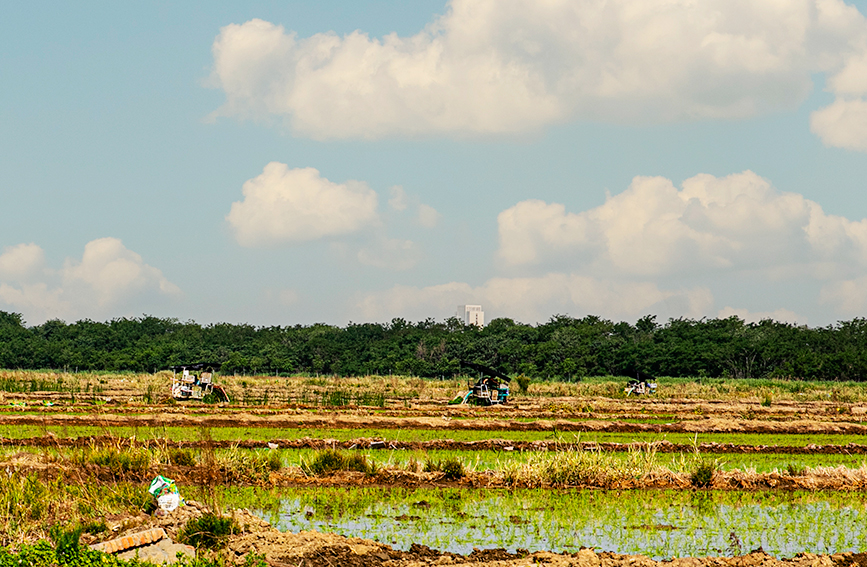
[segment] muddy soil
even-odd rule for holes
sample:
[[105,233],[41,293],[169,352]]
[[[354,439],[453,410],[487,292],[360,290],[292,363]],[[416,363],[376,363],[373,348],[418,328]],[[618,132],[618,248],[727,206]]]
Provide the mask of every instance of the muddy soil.
[[[230,536],[220,554],[231,564],[243,564],[248,554],[256,554],[264,557],[269,565],[278,566],[290,565],[301,567],[360,567],[364,566],[409,567],[432,565],[500,566],[504,567],[536,565],[592,567],[867,567],[867,557],[863,554],[843,553],[832,555],[801,554],[791,559],[778,559],[759,550],[737,557],[677,558],[670,561],[655,561],[642,555],[623,555],[590,549],[582,549],[575,553],[557,554],[543,551],[532,553],[522,550],[512,553],[502,549],[475,550],[469,555],[446,553],[415,544],[407,551],[396,550],[380,542],[317,532],[283,533],[278,531],[246,510],[234,510],[226,513],[234,518],[241,532]],[[144,515],[108,518],[109,531],[99,537],[89,536],[82,542],[89,544],[138,532],[153,527],[163,527],[171,539],[177,539],[177,534],[188,520],[210,510],[197,502],[190,503],[163,517]]]

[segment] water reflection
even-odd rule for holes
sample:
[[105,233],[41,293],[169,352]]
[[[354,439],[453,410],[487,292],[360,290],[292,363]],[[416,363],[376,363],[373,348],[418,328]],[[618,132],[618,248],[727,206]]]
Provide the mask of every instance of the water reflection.
[[627,554],[641,553],[659,560],[676,556],[737,555],[759,548],[778,557],[790,557],[800,552],[831,553],[846,551],[867,552],[864,529],[867,510],[860,495],[841,493],[706,492],[651,491],[641,492],[519,490],[515,491],[370,489],[294,489],[283,491],[279,510],[257,512],[285,531],[315,530],[380,541],[406,551],[413,542],[441,550],[465,554],[476,548],[495,548],[562,551],[577,551],[581,546]]

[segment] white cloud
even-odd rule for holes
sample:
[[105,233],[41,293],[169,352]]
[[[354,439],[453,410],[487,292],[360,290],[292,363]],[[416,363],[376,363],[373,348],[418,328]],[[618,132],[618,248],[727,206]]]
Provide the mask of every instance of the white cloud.
[[83,256],[80,262],[67,260],[62,271],[62,280],[65,289],[86,289],[88,295],[93,293],[93,299],[99,305],[113,304],[131,295],[151,291],[172,295],[180,293],[179,288],[165,278],[160,270],[144,263],[140,255],[126,248],[119,239],[107,237],[95,240],[86,244]]
[[749,270],[762,272],[770,276],[805,274],[825,278],[853,272],[867,266],[867,220],[855,221],[824,213],[820,206],[798,194],[781,192],[753,172],[747,171],[721,178],[703,174],[684,181],[680,191],[666,178],[636,177],[626,191],[608,199],[603,205],[581,213],[567,213],[564,206],[535,200],[524,201],[502,212],[498,218],[500,243],[499,256],[509,265],[560,262],[573,266],[577,263],[594,273],[605,275],[667,276]]
[[811,113],[811,129],[826,145],[867,152],[867,42],[862,41],[860,53],[856,53],[848,59],[842,69],[830,78],[827,83],[827,90],[835,94],[835,101],[826,107]]
[[811,114],[811,131],[817,135],[828,146],[837,147],[867,152],[867,100],[860,98],[855,99],[837,98],[832,104]]
[[[304,39],[260,19],[224,27],[213,43],[212,83],[226,93],[226,102],[216,114],[258,118],[273,116],[285,117],[295,132],[318,139],[427,134],[522,132],[572,118],[626,122],[738,118],[797,106],[812,88],[811,73],[838,71],[849,58],[861,54],[867,29],[863,15],[840,0],[747,1],[717,0],[619,0],[613,1],[451,0],[445,14],[414,36],[371,38],[358,30],[343,37],[323,32]],[[839,76],[840,88],[856,81],[853,72]]]
[[44,253],[38,245],[30,244],[8,247],[0,258],[0,266],[4,266],[10,258],[20,260],[28,269],[21,271],[0,270],[0,307],[20,311],[31,324],[51,318],[66,318],[115,316],[118,310],[126,310],[141,302],[152,302],[156,299],[180,295],[180,289],[165,277],[160,270],[145,263],[140,255],[128,249],[117,238],[102,238],[86,243],[81,260],[67,259],[60,270],[44,269]]
[[0,281],[25,281],[41,273],[45,262],[43,249],[34,243],[23,243],[18,245],[4,247],[3,252],[0,256]]
[[782,308],[772,311],[765,311],[753,312],[743,308],[734,308],[727,306],[718,312],[717,317],[721,319],[736,316],[748,323],[753,323],[768,319],[780,322],[786,322],[794,324],[806,324],[806,318],[799,315],[788,309]]
[[390,194],[391,196],[388,202],[389,206],[396,211],[402,211],[406,209],[408,205],[407,199],[408,201],[407,195],[402,186],[396,185],[390,188]]
[[239,243],[244,246],[254,246],[282,242],[298,242],[351,233],[378,222],[377,205],[377,194],[362,182],[354,181],[338,184],[320,176],[319,171],[311,167],[290,169],[284,164],[272,162],[266,165],[262,174],[246,182],[243,187],[244,200],[233,204],[226,218],[232,228]]
[[45,283],[28,283],[17,285],[18,286],[4,282],[0,284],[0,309],[13,311],[22,313],[26,321],[32,324],[39,323],[48,319],[63,318],[74,312],[72,304],[63,298],[63,290],[58,287],[51,288]]
[[436,209],[431,206],[424,204],[420,204],[418,208],[418,221],[424,228],[434,228],[439,222],[441,215]]
[[426,287],[397,286],[385,291],[369,294],[360,298],[355,307],[361,316],[369,320],[387,320],[395,316],[420,320],[431,316],[448,317],[454,312],[454,305],[465,303],[481,303],[487,313],[511,318],[530,323],[545,321],[554,313],[566,313],[576,315],[595,314],[614,319],[635,317],[651,312],[666,316],[701,317],[713,307],[713,297],[709,290],[700,287],[687,290],[661,290],[652,282],[623,282],[597,279],[574,274],[553,273],[538,277],[514,278],[493,278],[477,288],[461,281]]

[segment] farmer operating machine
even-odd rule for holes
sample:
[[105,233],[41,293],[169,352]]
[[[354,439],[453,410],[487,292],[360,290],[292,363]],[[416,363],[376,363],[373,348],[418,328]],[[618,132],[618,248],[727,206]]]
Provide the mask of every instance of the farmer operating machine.
[[221,365],[217,363],[203,363],[199,363],[179,365],[169,367],[173,372],[173,379],[171,391],[173,397],[178,400],[187,400],[229,402],[229,397],[221,386],[213,384],[214,375]]
[[468,381],[468,391],[460,393],[450,404],[466,404],[486,406],[503,404],[507,402],[509,394],[509,384],[511,380],[508,376],[492,368],[479,364],[461,361],[461,365],[475,370],[480,374],[476,382]]
[[642,395],[655,394],[657,389],[656,379],[652,376],[646,373],[639,371],[634,371],[627,374],[630,377],[624,390],[627,397],[631,395]]

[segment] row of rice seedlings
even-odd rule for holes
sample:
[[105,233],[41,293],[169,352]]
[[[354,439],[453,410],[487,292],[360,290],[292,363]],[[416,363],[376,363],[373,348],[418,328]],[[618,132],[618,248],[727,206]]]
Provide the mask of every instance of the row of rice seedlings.
[[[631,433],[541,431],[512,431],[469,429],[442,430],[428,429],[386,429],[368,428],[346,429],[318,428],[236,427],[214,427],[210,429],[213,440],[228,441],[240,439],[267,441],[282,439],[293,440],[307,438],[346,441],[361,439],[413,442],[448,440],[463,442],[503,439],[512,442],[552,441],[564,444],[581,442],[622,443],[667,441],[675,444],[690,445],[713,442],[755,446],[766,445],[786,446],[867,444],[864,435],[848,434],[707,433],[700,434],[639,432]],[[37,425],[0,425],[0,435],[13,439],[36,437],[48,434],[65,438],[106,435],[144,440],[168,439],[174,441],[194,441],[199,439],[198,429],[182,426],[138,427],[98,425],[90,426],[73,425],[53,427]],[[793,455],[794,459],[809,455]]]
[[[864,524],[867,513],[864,502],[857,494],[807,493],[640,491],[546,491],[534,490],[486,491],[447,488],[427,489],[355,487],[272,490],[265,499],[257,489],[254,496],[262,506],[253,506],[281,528],[293,530],[318,529],[355,537],[376,538],[404,549],[414,542],[445,550],[466,553],[474,547],[505,547],[511,551],[521,548],[533,550],[576,551],[580,545],[624,553],[644,553],[659,559],[675,556],[738,555],[761,546],[770,553],[788,556],[804,551],[834,552],[844,550],[865,551]],[[246,505],[242,492],[237,490],[231,498],[239,505]]]

